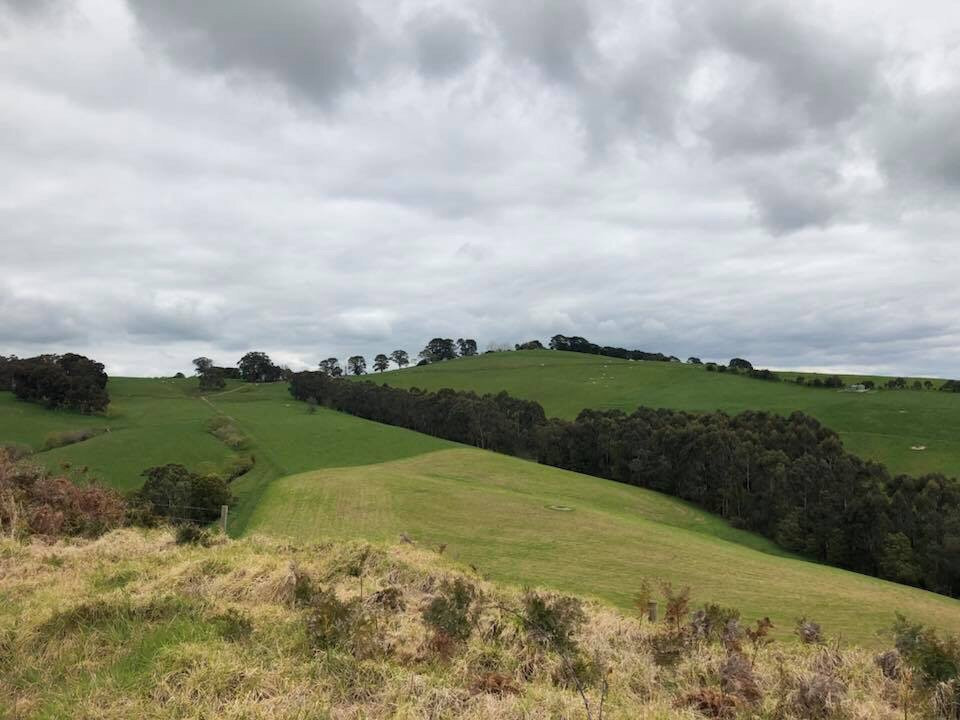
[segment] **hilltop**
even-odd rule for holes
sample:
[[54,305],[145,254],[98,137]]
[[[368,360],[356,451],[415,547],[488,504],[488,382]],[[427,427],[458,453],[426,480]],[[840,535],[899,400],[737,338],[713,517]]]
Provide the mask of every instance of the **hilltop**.
[[[750,410],[765,410],[787,415],[799,409],[839,433],[848,451],[886,464],[892,472],[918,475],[931,472],[960,475],[960,442],[954,430],[960,425],[960,395],[932,390],[880,390],[864,393],[851,393],[784,382],[769,382],[738,375],[705,372],[704,367],[680,363],[631,361],[579,353],[545,350],[530,350],[487,354],[361,377],[395,386],[435,390],[446,387],[492,394],[505,389],[511,395],[540,402],[549,417],[573,418],[583,409],[619,409],[630,413],[640,405],[692,411],[722,411],[734,413]],[[846,382],[880,378],[857,375],[843,377]],[[779,372],[787,380],[810,373]]]

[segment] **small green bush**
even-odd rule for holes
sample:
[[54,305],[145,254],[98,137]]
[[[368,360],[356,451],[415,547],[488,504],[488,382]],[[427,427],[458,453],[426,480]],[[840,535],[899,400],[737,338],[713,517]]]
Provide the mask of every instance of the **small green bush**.
[[529,591],[524,594],[522,602],[522,624],[528,635],[544,647],[563,653],[575,653],[578,649],[575,637],[580,627],[587,619],[580,602],[577,598],[559,596],[545,596]]
[[439,594],[433,598],[422,614],[423,619],[437,637],[445,637],[456,642],[466,641],[470,636],[477,621],[478,609],[475,603],[478,596],[476,588],[461,578],[458,578],[452,582],[445,581],[441,586]]
[[893,627],[893,633],[896,647],[904,661],[918,673],[924,684],[931,686],[960,677],[960,640],[954,636],[941,637],[933,630],[919,623],[912,622],[898,612]]
[[372,618],[364,612],[361,601],[357,598],[342,602],[331,588],[314,593],[310,606],[306,624],[308,640],[313,648],[329,652],[336,649],[349,651],[358,656],[370,655],[375,643],[375,624]]

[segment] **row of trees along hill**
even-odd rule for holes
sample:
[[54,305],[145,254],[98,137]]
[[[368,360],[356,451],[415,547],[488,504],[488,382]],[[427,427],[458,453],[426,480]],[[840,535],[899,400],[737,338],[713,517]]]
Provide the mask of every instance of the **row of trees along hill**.
[[[419,354],[420,360],[416,365],[423,365],[463,357],[478,355],[476,340],[470,339],[453,339],[433,338]],[[327,358],[319,362],[319,372],[331,377],[341,377],[346,374],[358,376],[367,373],[367,361],[363,355],[355,355],[348,358],[345,370],[337,357]],[[389,369],[392,362],[401,369],[410,365],[410,358],[406,350],[393,350],[389,355],[384,353],[376,354],[371,368],[376,372],[383,372]]]
[[0,390],[12,391],[16,397],[26,401],[40,403],[52,409],[66,409],[83,413],[101,412],[109,405],[109,396],[106,389],[108,377],[104,370],[104,365],[84,356],[72,352],[61,355],[48,354],[22,359],[15,356],[0,357]]
[[472,392],[407,390],[371,383],[345,382],[316,371],[293,374],[289,390],[296,399],[313,401],[353,415],[500,452],[528,457],[549,465],[660,491],[695,503],[740,527],[762,534],[787,549],[833,565],[955,596],[960,595],[960,481],[937,474],[892,477],[883,465],[861,459],[845,451],[837,434],[799,411],[787,417],[765,412],[747,412],[733,416],[720,412],[699,414],[663,409],[640,408],[633,413],[585,410],[573,421],[547,418],[539,403],[510,397],[507,393],[480,396]]
[[[632,360],[680,362],[679,358],[661,353],[627,349],[608,346],[600,346],[591,342],[580,336],[566,336],[557,334],[549,340],[549,349],[613,357],[618,358]],[[537,341],[531,341],[517,346],[517,349],[536,349],[543,346]]]

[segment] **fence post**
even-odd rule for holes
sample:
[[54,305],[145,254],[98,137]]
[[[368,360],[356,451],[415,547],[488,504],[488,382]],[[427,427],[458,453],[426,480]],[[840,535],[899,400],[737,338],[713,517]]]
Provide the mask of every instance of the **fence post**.
[[655,601],[648,601],[647,613],[649,621],[654,623],[657,622],[658,608],[658,603]]
[[221,505],[220,520],[221,526],[224,534],[227,534],[228,505]]

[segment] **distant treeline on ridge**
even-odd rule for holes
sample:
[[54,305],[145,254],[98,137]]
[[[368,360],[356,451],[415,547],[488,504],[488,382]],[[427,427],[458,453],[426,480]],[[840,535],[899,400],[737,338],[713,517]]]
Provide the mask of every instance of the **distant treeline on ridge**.
[[544,464],[657,490],[696,504],[729,520],[733,525],[762,534],[787,549],[833,565],[954,596],[960,595],[960,481],[937,474],[892,477],[883,465],[862,459],[844,450],[837,434],[799,411],[787,417],[765,412],[747,412],[732,416],[721,412],[695,413],[642,407],[634,412],[585,410],[573,421],[547,418],[539,403],[511,397],[505,391],[492,396],[446,389],[434,392],[338,379],[318,371],[293,374],[289,390],[296,399],[314,402],[367,419],[406,428],[482,448],[533,459]]

